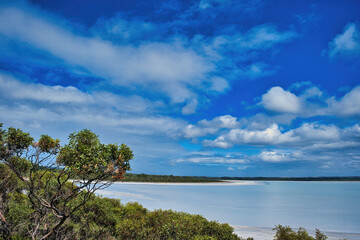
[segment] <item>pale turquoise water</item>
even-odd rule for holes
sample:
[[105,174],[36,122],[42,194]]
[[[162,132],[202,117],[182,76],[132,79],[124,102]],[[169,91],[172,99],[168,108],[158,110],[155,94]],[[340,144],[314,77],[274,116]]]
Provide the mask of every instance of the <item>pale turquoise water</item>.
[[137,201],[150,210],[157,209],[170,209],[192,213],[200,214],[210,219],[237,225],[260,227],[272,227],[277,224],[289,225],[293,227],[304,227],[310,229],[318,228],[324,231],[332,231],[360,233],[360,182],[259,182],[259,185],[175,185],[137,184],[117,183],[100,193],[104,196],[119,198],[124,202]]

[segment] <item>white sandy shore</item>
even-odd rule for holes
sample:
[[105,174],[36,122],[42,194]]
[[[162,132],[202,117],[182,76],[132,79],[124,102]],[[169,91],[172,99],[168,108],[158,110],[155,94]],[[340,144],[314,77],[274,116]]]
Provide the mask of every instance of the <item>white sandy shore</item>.
[[224,186],[243,185],[256,185],[263,184],[263,182],[257,181],[234,180],[233,180],[229,180],[229,181],[215,182],[211,182],[187,183],[183,183],[163,182],[114,182],[114,184],[125,184],[132,185],[130,184],[145,185],[171,185],[190,186],[196,186],[200,185],[211,186]]
[[[231,226],[234,227],[234,232],[239,236],[245,238],[249,237],[253,237],[256,240],[273,240],[274,235],[276,231],[272,231],[272,228],[266,227],[256,227],[242,226],[235,225]],[[348,233],[338,232],[322,231],[328,238],[328,240],[338,240],[342,239],[353,240],[360,240],[360,233]],[[305,230],[312,236],[316,235],[315,234],[315,230],[307,229]],[[297,228],[293,230],[297,231]]]

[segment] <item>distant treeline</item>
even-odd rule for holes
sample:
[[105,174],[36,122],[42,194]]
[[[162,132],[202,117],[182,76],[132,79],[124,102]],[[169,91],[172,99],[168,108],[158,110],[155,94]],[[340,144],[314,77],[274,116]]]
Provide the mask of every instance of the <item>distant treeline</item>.
[[352,176],[348,177],[221,177],[217,179],[224,180],[243,180],[262,181],[360,181],[360,176]]
[[126,182],[163,182],[184,183],[200,183],[217,182],[221,182],[221,178],[208,177],[188,176],[183,176],[163,175],[158,175],[138,174],[126,173],[125,175],[125,179],[120,180]]
[[162,175],[155,175],[141,174],[125,173],[125,178],[121,181],[130,182],[185,182],[189,183],[194,182],[217,182],[233,180],[237,180],[260,181],[360,181],[360,176],[342,177],[207,177],[203,176],[199,177],[195,176],[184,176]]
[[[164,182],[183,183],[206,183],[228,181],[233,180],[256,181],[360,181],[360,176],[339,177],[333,176],[335,177],[225,177],[227,176],[219,177],[193,176],[185,176],[163,175],[139,174],[129,173],[125,173],[125,179],[121,179],[120,181],[127,182],[161,182],[166,183]],[[51,169],[44,167],[39,167],[43,170],[47,169],[55,172],[59,169]]]

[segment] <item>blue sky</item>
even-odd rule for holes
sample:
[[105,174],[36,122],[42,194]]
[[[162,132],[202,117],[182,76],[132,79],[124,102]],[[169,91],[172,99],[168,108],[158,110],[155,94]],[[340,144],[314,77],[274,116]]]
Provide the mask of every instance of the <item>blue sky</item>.
[[29,132],[36,137],[46,133],[58,138],[65,144],[69,133],[87,128],[97,133],[103,142],[127,143],[135,152],[132,168],[134,173],[217,176],[360,176],[360,1],[317,1],[237,1],[233,0],[167,1],[101,1],[97,0],[55,1],[36,0],[30,1],[2,1],[0,3],[0,120],[6,127],[13,126]]

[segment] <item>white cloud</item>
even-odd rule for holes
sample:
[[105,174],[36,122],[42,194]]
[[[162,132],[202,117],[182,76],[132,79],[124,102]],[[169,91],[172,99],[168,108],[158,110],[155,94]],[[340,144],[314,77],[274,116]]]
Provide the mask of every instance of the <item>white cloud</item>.
[[360,105],[358,104],[360,101],[360,86],[355,87],[338,100],[336,97],[327,97],[323,91],[310,83],[305,85],[301,84],[294,84],[289,88],[299,90],[299,88],[305,87],[298,96],[291,92],[285,90],[280,87],[273,87],[266,93],[262,95],[262,99],[259,105],[261,105],[266,109],[275,112],[285,114],[292,114],[296,117],[327,116],[334,116],[345,117],[360,116]]
[[184,121],[162,116],[130,116],[124,115],[111,111],[98,109],[94,110],[85,106],[80,107],[64,106],[57,108],[52,107],[51,109],[44,107],[40,107],[25,105],[17,105],[13,107],[0,106],[0,114],[3,120],[8,124],[16,121],[30,123],[35,121],[40,123],[44,126],[55,122],[59,125],[66,124],[73,124],[82,128],[94,128],[111,129],[115,132],[119,132],[129,134],[150,136],[165,136],[171,138],[176,137],[179,131],[183,129],[185,125]]
[[248,130],[262,130],[267,128],[273,125],[273,124],[284,125],[290,125],[295,118],[298,117],[293,114],[289,114],[285,113],[281,114],[271,115],[270,116],[263,113],[259,113],[255,115],[250,117],[243,118],[239,120],[242,126],[246,126]]
[[264,151],[260,153],[258,157],[263,161],[270,162],[281,162],[290,160],[289,157],[289,153],[274,151]]
[[184,136],[187,138],[192,138],[201,137],[209,134],[213,134],[217,132],[217,129],[215,128],[201,128],[191,124],[189,125],[187,125],[184,130]]
[[23,99],[28,100],[45,101],[53,103],[84,103],[93,102],[94,100],[92,96],[88,94],[82,92],[76,88],[71,86],[67,87],[57,86],[47,86],[42,84],[24,83],[21,82],[8,75],[0,73],[0,84],[1,86],[0,91],[2,95],[10,98],[19,100]]
[[230,171],[241,170],[245,170],[251,167],[249,166],[244,165],[244,166],[229,167],[226,169]]
[[162,108],[164,103],[151,101],[138,96],[122,96],[103,91],[84,92],[75,87],[49,86],[39,83],[22,82],[14,77],[10,75],[0,72],[0,101],[4,103],[5,99],[9,103],[0,105],[0,114],[4,122],[11,125],[18,122],[36,129],[55,123],[59,125],[67,124],[81,126],[81,127],[111,129],[116,132],[122,132],[128,134],[150,136],[161,135],[170,138],[175,138],[181,133],[187,124],[186,122],[182,120],[156,114],[156,108]]
[[186,163],[207,164],[244,164],[248,162],[249,161],[243,157],[245,156],[228,154],[224,155],[223,154],[207,153],[200,153],[202,152],[196,153],[197,152],[184,156],[183,156],[174,160],[173,159],[173,163]]
[[277,124],[274,124],[263,130],[234,129],[230,130],[228,133],[221,135],[214,140],[204,140],[202,145],[221,148],[230,148],[236,145],[260,145],[269,146],[273,145],[280,146],[291,146],[298,147],[321,143],[334,142],[340,141],[341,137],[341,130],[335,126],[322,125],[314,123],[305,123],[297,128],[287,131],[282,132]]
[[16,101],[29,100],[57,104],[73,104],[91,106],[100,106],[104,108],[114,107],[122,112],[130,112],[134,113],[139,112],[152,111],[156,108],[163,106],[163,103],[158,101],[150,101],[139,96],[134,95],[132,96],[124,96],[116,95],[112,93],[104,91],[97,91],[89,93],[84,92],[75,87],[71,86],[64,87],[58,85],[54,86],[50,86],[39,83],[29,83],[23,82],[16,78],[8,74],[0,72],[0,86],[1,84],[0,92],[3,98],[9,98]]
[[203,143],[205,146],[209,146],[223,148],[229,148],[235,145],[242,145],[246,144],[255,145],[263,145],[274,144],[278,142],[292,141],[290,134],[283,134],[279,129],[278,125],[274,124],[268,128],[264,130],[254,130],[238,129],[234,129],[230,130],[227,134],[219,136],[216,140],[204,140]]
[[222,92],[226,91],[229,87],[229,85],[227,81],[223,78],[219,77],[213,77],[211,80],[211,85],[210,90],[218,92]]
[[360,32],[359,27],[357,23],[348,23],[345,27],[343,33],[336,36],[329,44],[329,51],[328,53],[330,58],[333,58],[337,56],[358,56],[360,53]]
[[[226,46],[231,46],[235,49],[231,49],[232,51],[236,50],[240,52],[245,52],[257,50],[266,50],[271,48],[276,45],[284,43],[290,41],[298,35],[292,31],[278,31],[275,25],[267,24],[259,25],[252,28],[246,32],[229,35],[220,35],[213,38],[209,44],[210,49],[215,50],[230,50],[228,48],[221,49]],[[248,60],[249,56],[242,56]]]
[[360,86],[354,88],[349,92],[343,96],[340,100],[336,100],[334,97],[329,99],[328,100],[329,109],[329,113],[333,115],[337,115],[350,116],[355,115],[359,116],[360,114]]
[[197,123],[201,126],[217,128],[227,128],[229,129],[237,127],[239,124],[236,117],[234,117],[230,115],[225,115],[217,117],[209,121],[207,120],[202,120]]
[[238,39],[238,40],[241,45],[241,46],[250,48],[255,49],[261,49],[270,48],[275,44],[286,42],[292,39],[297,35],[295,32],[291,31],[279,32],[274,25],[265,24],[265,25],[258,26],[251,29],[246,35],[246,37]]
[[93,32],[97,35],[105,36],[109,36],[121,42],[135,41],[139,39],[144,39],[150,36],[155,32],[159,35],[159,27],[161,30],[161,26],[157,25],[156,26],[153,22],[149,22],[138,19],[133,19],[129,20],[125,18],[122,14],[118,13],[113,17],[109,19],[100,18],[95,24],[92,28],[92,32]]
[[220,116],[215,118],[211,120],[203,120],[199,121],[197,125],[192,125],[194,124],[187,125],[184,130],[184,136],[187,138],[195,138],[205,136],[209,134],[213,134],[217,133],[220,129],[228,129],[235,128],[240,125],[236,118],[229,115],[223,115],[225,116]]
[[137,85],[155,90],[166,94],[175,102],[183,102],[193,96],[192,91],[188,86],[196,87],[200,86],[200,83],[207,80],[207,74],[213,70],[212,64],[192,50],[175,43],[145,43],[136,47],[129,45],[116,45],[108,41],[77,35],[66,29],[42,12],[31,9],[27,12],[16,8],[9,7],[0,9],[0,32],[4,37],[26,43],[34,48],[44,51],[64,61],[71,67],[79,67],[84,69],[94,75],[111,81],[115,84],[128,87]]
[[236,79],[254,79],[274,74],[278,69],[278,67],[269,65],[261,59],[261,55],[266,51],[274,51],[278,49],[278,46],[294,39],[298,35],[293,31],[279,31],[275,25],[266,24],[253,27],[245,32],[240,32],[236,31],[230,34],[218,35],[210,38],[200,35],[195,36],[192,40],[192,44],[199,50],[200,50],[210,59],[217,63],[217,68],[223,68],[225,72],[230,68],[233,68],[233,75],[236,75]]
[[182,109],[182,113],[185,114],[190,114],[195,113],[198,103],[197,99],[193,99],[189,101]]
[[245,77],[251,79],[256,79],[258,78],[267,76],[272,75],[277,71],[277,67],[271,66],[262,62],[256,62],[246,67],[242,72]]
[[302,109],[302,100],[294,94],[288,91],[286,91],[280,87],[276,86],[278,87],[272,87],[267,93],[262,96],[262,100],[260,104],[264,106],[265,109],[277,112],[284,113],[299,113]]
[[323,92],[317,87],[316,86],[312,86],[308,88],[303,92],[304,93],[300,96],[306,99],[315,98],[321,98],[323,96]]
[[[305,123],[300,126],[300,127],[293,130],[290,130],[291,134],[292,135],[297,137],[300,144],[305,144],[305,145],[314,143],[319,142],[332,142],[340,140],[340,132],[341,130],[337,127],[333,125],[322,125],[314,123]],[[304,143],[301,142],[304,141]]]

